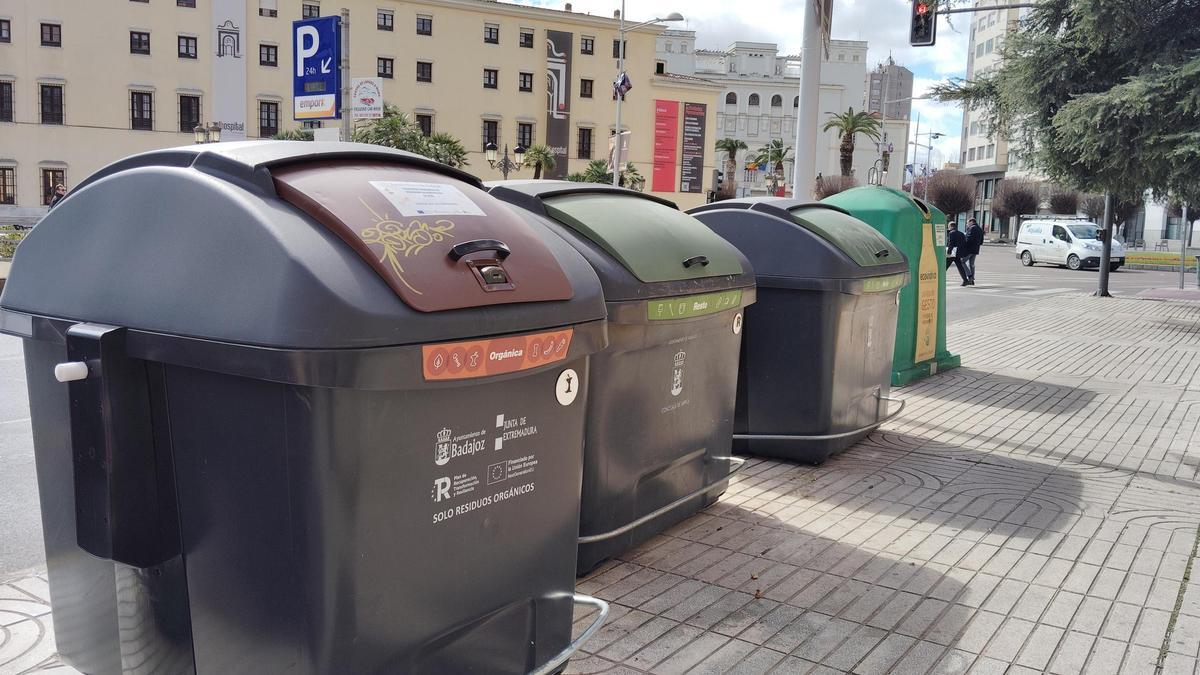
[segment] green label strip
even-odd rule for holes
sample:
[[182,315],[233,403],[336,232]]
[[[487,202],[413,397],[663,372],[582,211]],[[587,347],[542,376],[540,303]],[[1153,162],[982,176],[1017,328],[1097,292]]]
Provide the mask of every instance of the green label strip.
[[864,279],[863,289],[865,293],[876,293],[894,290],[901,288],[904,284],[905,274],[896,274],[887,276],[870,278]]
[[740,306],[742,298],[742,291],[738,289],[714,293],[692,295],[660,300],[652,300],[647,303],[648,319],[652,321],[681,319],[717,313]]

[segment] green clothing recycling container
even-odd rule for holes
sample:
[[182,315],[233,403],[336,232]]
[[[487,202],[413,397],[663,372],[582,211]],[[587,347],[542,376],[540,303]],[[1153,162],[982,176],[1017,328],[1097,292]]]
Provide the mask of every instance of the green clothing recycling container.
[[741,253],[698,221],[679,211],[673,203],[639,192],[600,185],[561,181],[509,181],[488,184],[492,195],[545,217],[557,234],[583,254],[596,271],[602,285],[608,309],[609,347],[593,356],[585,440],[578,571],[584,573],[716,501],[725,488],[734,462],[730,456],[739,349],[744,307],[754,301],[754,276]]
[[745,253],[756,273],[757,295],[755,304],[746,310],[739,374],[734,433],[734,452],[819,463],[864,437],[899,409],[891,410],[889,393],[899,292],[909,280],[908,264],[901,252],[877,231],[838,207],[788,198],[769,197],[726,200],[698,207],[688,212]]
[[572,641],[573,606],[583,602],[607,611],[602,602],[573,594],[589,357],[606,345],[606,312],[599,280],[584,258],[531,218],[488,195],[477,179],[423,157],[367,144],[259,141],[162,149],[120,160],[88,178],[42,220],[21,246],[0,301],[0,331],[23,339],[56,642],[65,662],[88,674],[420,673],[546,674],[559,671],[585,634]]
[[841,208],[873,227],[899,248],[907,258],[912,282],[901,291],[892,372],[892,385],[900,386],[960,365],[960,358],[946,349],[945,292],[946,217],[940,210],[899,190],[882,186],[870,185],[851,189],[828,197],[823,202]]

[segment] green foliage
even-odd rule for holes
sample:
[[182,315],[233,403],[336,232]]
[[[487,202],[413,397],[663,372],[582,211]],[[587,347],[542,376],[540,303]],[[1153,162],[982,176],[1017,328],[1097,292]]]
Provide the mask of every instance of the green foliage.
[[270,138],[274,140],[307,141],[314,141],[314,132],[309,129],[296,129],[292,130],[279,132]]
[[583,182],[599,183],[604,184],[611,184],[613,176],[604,160],[591,160],[583,173]]
[[1148,188],[1160,196],[1173,194],[1193,202],[1200,197],[1200,140],[1200,24],[1195,0],[1132,2],[1125,0],[1042,0],[1003,45],[1001,66],[973,81],[953,81],[933,89],[937,98],[962,102],[966,107],[984,112],[994,133],[1006,137],[1020,161],[1071,187],[1135,200]]
[[464,167],[468,164],[466,151],[459,140],[451,135],[443,133],[434,133],[428,137],[424,136],[418,124],[392,104],[385,104],[383,118],[372,120],[354,133],[354,141],[374,144],[420,154],[453,167]]
[[758,150],[754,161],[760,165],[772,166],[777,173],[782,173],[783,169],[783,162],[790,158],[789,155],[792,149],[790,146],[785,146],[782,140],[774,139]]
[[459,140],[448,133],[436,132],[425,138],[423,154],[434,160],[452,167],[461,168],[468,165],[467,152]]
[[582,172],[575,172],[567,174],[566,178],[567,181],[576,182],[587,182],[586,175]]
[[541,179],[543,171],[548,171],[553,170],[556,164],[555,158],[553,153],[548,146],[541,144],[533,144],[526,150],[524,158],[524,164],[534,166],[534,179]]
[[10,225],[0,226],[0,259],[6,260],[11,259],[18,245],[23,239],[28,230],[19,230],[14,226]]
[[628,162],[621,174],[621,185],[635,191],[643,191],[645,186],[645,179],[632,162]]
[[748,150],[748,145],[742,140],[726,137],[715,142],[715,150],[726,153],[724,179],[722,189],[723,193],[731,195],[735,193],[735,186],[737,167],[737,153],[743,150]]
[[822,128],[823,131],[836,130],[841,141],[839,149],[841,173],[845,176],[850,176],[852,172],[853,154],[856,142],[856,137],[859,133],[875,141],[880,139],[881,121],[871,113],[861,110],[857,112],[850,106],[846,113],[831,115]]

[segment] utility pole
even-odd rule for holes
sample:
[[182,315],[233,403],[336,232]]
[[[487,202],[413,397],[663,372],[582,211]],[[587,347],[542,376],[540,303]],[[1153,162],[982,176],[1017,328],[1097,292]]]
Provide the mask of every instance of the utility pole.
[[[910,196],[915,196],[916,166],[917,150],[914,150],[914,161],[912,164],[912,179],[910,182]],[[914,132],[914,147],[919,148],[916,144],[919,137],[920,113],[918,111],[915,123]],[[906,147],[907,145],[907,138],[906,140]]]
[[621,131],[621,110],[624,94],[619,91],[624,72],[624,61],[626,46],[625,41],[626,37],[624,25],[625,13],[625,2],[622,0],[619,20],[618,43],[618,62],[617,91],[614,145],[613,156],[613,171],[612,186],[619,186],[622,166],[621,147],[622,136]]
[[1102,245],[1102,252],[1099,271],[1099,287],[1096,296],[1103,297],[1112,297],[1109,291],[1109,281],[1112,233],[1113,205],[1113,195],[1106,191],[1103,220],[1104,239]]
[[[1182,218],[1180,234],[1181,251],[1180,255],[1179,274],[1179,289],[1183,291],[1185,280],[1186,252],[1191,226],[1188,215],[1188,205],[1185,201],[1182,206]],[[1200,260],[1197,264],[1200,265]]]
[[797,113],[797,120],[793,185],[793,196],[797,198],[810,198],[813,192],[817,133],[816,129],[818,112],[821,74],[822,40],[818,14],[817,0],[801,0],[804,10],[804,18],[801,57],[801,72],[799,88],[800,103]]
[[339,66],[341,82],[341,134],[343,142],[350,142],[352,138],[352,102],[350,64],[350,11],[344,7],[341,11],[340,32],[340,62]]

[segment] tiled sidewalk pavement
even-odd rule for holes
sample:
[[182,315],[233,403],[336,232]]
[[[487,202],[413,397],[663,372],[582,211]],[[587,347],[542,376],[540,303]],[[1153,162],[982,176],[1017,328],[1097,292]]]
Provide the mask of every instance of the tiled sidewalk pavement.
[[1200,638],[1200,579],[1180,592],[1200,523],[1200,304],[1067,297],[1050,299],[952,326],[951,339],[968,366],[898,391],[909,402],[905,414],[866,441],[819,468],[763,460],[748,463],[721,502],[583,580],[580,589],[614,602],[610,622],[586,647],[593,654],[570,665],[574,673],[760,673],[1155,672],[1177,599],[1182,603],[1161,664],[1164,673],[1194,673]]
[[[581,581],[580,590],[612,601],[613,614],[568,673],[860,673],[1055,672],[1172,673],[1195,672],[1200,643],[1200,579],[1184,584],[1200,519],[1200,304],[1071,296],[1050,299],[952,326],[951,342],[969,366],[898,391],[909,403],[903,415],[861,444],[819,467],[751,459],[720,502]],[[0,672],[18,672],[49,657],[45,605],[20,611],[37,618],[17,620],[1,611]],[[14,636],[42,635],[40,646],[24,647]],[[0,611],[7,608],[11,585],[0,587]]]

